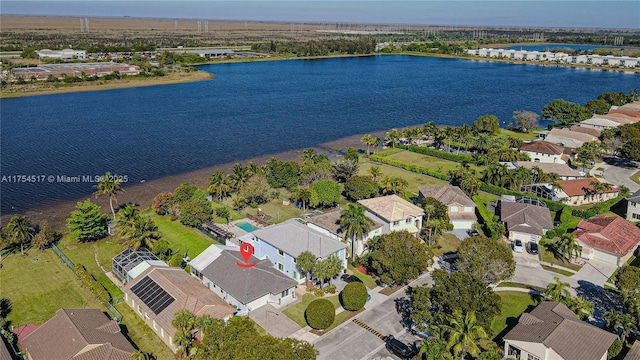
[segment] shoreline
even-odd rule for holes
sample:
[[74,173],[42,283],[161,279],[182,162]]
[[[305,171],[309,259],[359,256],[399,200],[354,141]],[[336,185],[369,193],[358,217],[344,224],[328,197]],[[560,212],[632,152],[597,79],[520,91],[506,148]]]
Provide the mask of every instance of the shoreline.
[[[200,188],[206,188],[209,177],[215,170],[221,170],[228,173],[236,162],[245,165],[251,161],[259,165],[265,164],[271,157],[281,161],[299,161],[301,155],[304,148],[269,154],[242,160],[210,166],[184,173],[167,176],[139,183],[123,186],[124,192],[117,195],[117,202],[114,202],[114,209],[129,203],[137,204],[140,210],[148,209],[152,204],[154,196],[162,192],[172,192],[181,184],[187,182]],[[6,224],[12,215],[24,215],[30,218],[34,224],[40,224],[44,219],[48,221],[52,228],[56,230],[66,230],[66,219],[75,208],[77,202],[89,199],[94,203],[101,206],[102,212],[111,216],[108,197],[104,196],[97,197],[92,193],[87,193],[85,196],[60,200],[45,202],[18,213],[5,213],[0,216],[0,224]],[[352,146],[358,149],[363,146],[360,140],[364,134],[357,134],[309,147],[323,154],[327,154],[333,162],[342,156],[341,152]],[[365,133],[371,135],[384,137],[388,130],[381,130]]]

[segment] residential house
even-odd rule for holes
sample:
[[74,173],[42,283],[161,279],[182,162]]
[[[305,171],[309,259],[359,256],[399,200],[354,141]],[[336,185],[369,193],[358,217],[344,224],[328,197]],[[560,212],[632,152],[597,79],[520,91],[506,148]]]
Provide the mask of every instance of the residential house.
[[434,198],[447,206],[447,213],[454,230],[460,229],[465,230],[472,229],[477,219],[475,212],[476,205],[472,199],[468,196],[458,187],[445,185],[446,186],[424,186],[418,188],[419,192],[418,198],[420,203],[424,204],[425,198]]
[[116,321],[111,319],[99,309],[59,309],[52,318],[24,338],[23,343],[29,360],[44,360],[55,359],[60,360],[83,359],[129,360],[131,355],[136,350],[122,333],[120,326]]
[[134,251],[132,248],[128,248],[112,258],[112,273],[118,277],[125,284],[142,273],[151,266],[169,266],[144,247]]
[[595,141],[599,142],[598,137],[596,136],[578,132],[574,132],[568,129],[564,129],[554,128],[545,136],[545,141],[555,144],[560,145],[571,148],[578,148],[587,142]]
[[609,348],[617,338],[617,336],[580,320],[571,310],[561,303],[544,301],[537,306],[529,313],[523,313],[518,320],[518,324],[503,337],[505,355],[512,358],[531,360],[606,360]]
[[172,323],[176,313],[181,310],[188,310],[196,316],[209,316],[215,319],[228,320],[236,311],[232,306],[226,303],[225,299],[216,295],[203,285],[195,278],[180,268],[159,266],[152,265],[125,285],[123,289],[125,302],[138,314],[143,322],[152,329],[173,352],[177,352],[177,345],[175,341],[176,331]]
[[394,231],[407,231],[413,235],[418,236],[422,226],[423,217],[425,214],[423,209],[403,199],[396,195],[389,195],[368,199],[359,200],[358,203],[367,208],[366,215],[376,222],[383,224],[382,233],[387,234]]
[[561,189],[556,190],[556,198],[567,205],[574,206],[586,204],[596,203],[612,199],[618,197],[619,193],[618,189],[614,187],[607,188],[600,191],[596,191],[593,184],[594,182],[601,183],[597,178],[582,178],[584,179],[563,180],[557,181],[557,182]]
[[[220,297],[224,298],[231,305],[237,307],[239,312],[243,310],[252,311],[270,303],[285,304],[294,300],[297,282],[280,271],[275,269],[272,262],[268,259],[261,259],[251,256],[246,263],[237,247],[224,247],[216,245],[211,245],[190,262],[191,274],[202,282],[207,288]],[[236,264],[255,263],[254,267],[241,267]]]
[[246,234],[239,237],[240,246],[244,243],[250,243],[254,248],[254,256],[259,259],[268,259],[274,263],[277,269],[299,283],[304,283],[306,274],[302,273],[295,263],[297,258],[303,251],[309,251],[315,255],[317,259],[324,259],[335,254],[343,262],[343,269],[347,268],[346,251],[347,245],[325,234],[303,224],[293,218],[284,222],[266,227]]
[[0,360],[13,360],[10,350],[8,349],[7,345],[3,339],[0,339]]
[[564,180],[584,178],[585,174],[579,171],[574,169],[563,163],[555,163],[531,162],[519,161],[514,164],[518,167],[523,167],[530,170],[536,167],[545,173],[548,174],[554,173],[558,175],[560,179]]
[[563,146],[560,146],[547,141],[533,141],[535,142],[526,143],[521,146],[519,150],[523,153],[529,156],[532,162],[566,164],[568,158],[563,154],[564,150]]
[[640,341],[636,340],[634,344],[631,349],[626,355],[623,360],[640,360]]
[[573,232],[576,236],[576,240],[582,247],[582,252],[581,257],[588,259],[598,259],[619,266],[624,265],[637,249],[637,246],[640,241],[640,229],[618,216],[611,216],[599,215],[586,220],[581,220],[578,224],[577,229]]
[[[336,209],[317,215],[308,217],[305,224],[313,229],[333,238],[334,239],[340,241],[343,239],[350,243],[351,239],[345,239],[345,235],[343,230],[340,226],[340,221],[341,209]],[[382,235],[382,224],[374,221],[370,228],[369,232],[364,237],[364,239],[357,239],[355,246],[356,255],[360,256],[364,253],[367,242],[375,236]]]
[[553,229],[554,225],[548,208],[528,203],[500,201],[500,216],[501,220],[505,225],[508,235],[509,240],[513,241],[517,239],[527,242],[538,242],[547,231]]
[[[596,128],[579,125],[572,125],[570,129],[573,133],[574,132],[582,133],[598,137],[601,135],[601,130]],[[568,148],[565,148],[565,155],[566,153],[566,149]]]
[[579,123],[580,127],[588,127],[600,130],[610,129],[615,128],[621,126],[621,122],[598,116],[593,116],[592,118],[584,120]]
[[627,199],[627,206],[626,219],[630,221],[636,222],[640,222],[640,189],[632,195]]

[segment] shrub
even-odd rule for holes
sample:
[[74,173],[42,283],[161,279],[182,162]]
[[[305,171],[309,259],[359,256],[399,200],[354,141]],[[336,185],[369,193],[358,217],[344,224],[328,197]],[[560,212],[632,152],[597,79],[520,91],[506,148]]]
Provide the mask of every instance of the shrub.
[[333,284],[326,287],[325,286],[325,291],[332,294],[335,294],[337,290],[336,285],[333,285]]
[[324,289],[319,288],[315,290],[314,293],[316,297],[323,297],[324,295]]
[[343,307],[347,310],[353,311],[357,311],[364,307],[367,299],[367,291],[366,287],[363,283],[359,282],[353,282],[348,284],[347,284],[343,290],[340,294],[340,301]]
[[333,304],[329,300],[323,299],[318,299],[311,302],[307,307],[305,311],[305,318],[309,326],[315,329],[322,330],[328,328],[333,322],[335,318],[335,310]]
[[73,270],[77,277],[82,283],[101,303],[105,304],[109,302],[111,297],[108,291],[94,278],[87,272],[83,265],[79,264],[75,264]]
[[622,342],[618,339],[616,339],[610,347],[608,351],[608,359],[612,359],[618,356],[621,351],[623,347],[623,346]]

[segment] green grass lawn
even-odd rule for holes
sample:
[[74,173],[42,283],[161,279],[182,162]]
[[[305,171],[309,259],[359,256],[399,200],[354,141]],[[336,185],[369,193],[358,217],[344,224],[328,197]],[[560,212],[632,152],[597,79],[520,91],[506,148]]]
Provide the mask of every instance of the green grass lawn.
[[197,229],[186,226],[180,223],[178,220],[174,221],[171,220],[170,216],[159,216],[154,213],[150,216],[155,222],[158,227],[158,229],[162,234],[162,238],[168,241],[169,247],[173,250],[179,249],[181,253],[188,251],[189,257],[194,258],[212,244],[217,243],[217,242]]
[[444,234],[439,237],[437,241],[437,245],[431,248],[435,255],[439,257],[445,254],[445,253],[456,252],[461,242],[455,235],[451,234]]
[[[272,223],[279,223],[295,217],[299,216],[303,214],[302,210],[296,208],[292,201],[289,205],[283,205],[283,201],[282,197],[277,199],[273,199],[268,202],[264,204],[260,204],[259,207],[263,212],[273,218]],[[253,215],[257,215],[257,209],[256,209],[247,206],[244,210],[245,213]]]
[[513,321],[517,322],[517,318],[530,306],[534,305],[535,301],[530,294],[526,293],[506,291],[496,292],[502,299],[501,308],[501,314],[492,320],[490,328],[490,333],[493,337],[499,334],[507,327],[507,325]]
[[[455,170],[460,163],[439,158],[421,154],[405,150],[400,150],[400,151],[385,157],[406,163],[437,171],[444,174],[451,170]],[[472,171],[477,167],[471,166]]]
[[[283,311],[283,313],[289,317],[301,327],[306,327],[307,325],[304,314],[308,304],[315,300],[319,298],[314,295],[310,294],[305,294],[302,299],[299,303]],[[339,300],[339,296],[335,295],[336,296],[321,297],[330,301],[331,301],[335,309],[341,307]]]
[[632,180],[637,183],[640,184],[640,171],[637,172],[633,175],[631,177]]
[[547,249],[546,246],[540,246],[540,250],[542,253],[542,261],[568,268],[575,271],[579,271],[581,268],[581,266],[574,264],[570,263],[570,262],[563,258],[559,258],[555,256],[555,253]]
[[115,306],[118,311],[123,315],[122,325],[124,326],[123,333],[129,337],[137,346],[141,351],[154,354],[156,359],[173,359],[174,355],[153,330],[143,322],[140,318],[128,305],[122,302]]
[[529,140],[533,140],[537,138],[538,137],[538,133],[545,129],[534,129],[528,133],[524,133],[516,131],[513,131],[505,129],[501,129],[500,131],[500,135],[504,137],[510,136],[516,138],[520,139],[524,141]]
[[11,299],[13,306],[13,310],[8,317],[13,326],[21,326],[31,322],[40,324],[50,319],[61,308],[96,308],[106,311],[88,290],[84,289],[73,273],[50,248],[42,252],[31,249],[27,255],[22,257],[19,252],[2,259],[3,268],[0,272],[0,297]]
[[382,174],[388,176],[400,177],[404,179],[408,182],[408,186],[407,190],[417,194],[418,190],[418,187],[428,185],[447,185],[447,182],[424,175],[419,174],[395,167],[383,164],[373,164],[369,161],[361,160],[360,163],[359,175],[369,175],[368,171],[373,165],[379,166]]
[[350,265],[348,265],[348,270],[352,271],[354,275],[360,279],[368,289],[372,289],[376,287],[377,287],[377,285],[375,279],[371,276],[363,274],[357,270],[357,269]]

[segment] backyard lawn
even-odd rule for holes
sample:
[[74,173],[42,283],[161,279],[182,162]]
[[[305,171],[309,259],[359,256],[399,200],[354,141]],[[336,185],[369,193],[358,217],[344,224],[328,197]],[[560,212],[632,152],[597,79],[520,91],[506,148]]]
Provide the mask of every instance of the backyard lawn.
[[514,324],[517,322],[517,318],[530,306],[535,305],[535,302],[531,295],[527,293],[506,291],[495,292],[500,296],[502,301],[501,306],[501,314],[492,320],[490,330],[490,335],[496,336],[502,332],[506,328],[508,324]]
[[432,251],[433,251],[434,255],[439,257],[447,253],[456,252],[461,242],[462,241],[452,234],[442,234],[438,239],[436,245],[431,247]]
[[40,324],[50,319],[61,308],[97,308],[106,311],[88,290],[84,289],[73,273],[50,248],[42,252],[31,249],[27,255],[23,257],[19,252],[4,258],[2,262],[3,266],[0,272],[0,297],[12,300],[13,310],[8,317],[14,327],[21,326],[31,322]]
[[[406,150],[402,150],[386,157],[391,159],[433,170],[445,174],[451,170],[455,170],[460,163],[435,157],[424,155]],[[472,171],[477,168],[472,165],[471,169]]]
[[[276,198],[278,199],[273,199],[266,203],[258,206],[265,214],[270,216],[273,218],[272,223],[279,223],[295,217],[299,216],[303,214],[302,210],[296,208],[294,203],[292,202],[288,205],[283,205],[283,198]],[[257,215],[257,208],[246,207],[244,210],[245,213],[253,215]]]
[[360,163],[359,175],[369,176],[369,170],[373,165],[379,166],[382,174],[387,176],[400,177],[404,179],[408,182],[408,190],[415,193],[418,193],[418,187],[428,185],[447,185],[447,182],[424,175],[419,174],[395,167],[383,164],[373,164],[369,161],[361,160]]
[[154,213],[150,216],[155,222],[158,227],[158,229],[162,234],[162,239],[167,240],[171,249],[174,250],[180,249],[180,253],[188,252],[189,257],[193,259],[212,244],[217,242],[197,229],[183,225],[178,220],[172,221],[169,215],[159,216]]
[[[302,327],[306,327],[307,325],[304,314],[308,304],[315,300],[319,298],[311,294],[305,294],[302,299],[302,301],[295,305],[282,312]],[[341,307],[339,300],[339,296],[335,295],[336,296],[322,297],[333,303],[335,309]]]

